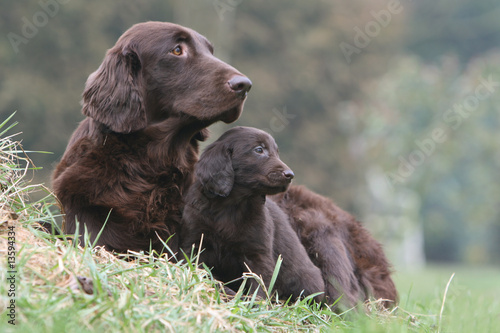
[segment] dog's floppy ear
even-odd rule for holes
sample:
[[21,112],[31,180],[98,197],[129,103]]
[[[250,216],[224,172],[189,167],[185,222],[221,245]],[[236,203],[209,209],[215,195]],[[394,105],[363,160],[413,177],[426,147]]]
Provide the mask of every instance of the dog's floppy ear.
[[87,80],[82,102],[83,106],[82,110],[83,114],[109,127],[112,131],[122,133],[128,133],[139,130],[147,126],[147,122],[146,115],[141,88],[142,79],[140,73],[142,65],[138,55],[130,46],[123,49],[115,47],[109,50],[98,70],[91,74]]
[[205,193],[209,195],[215,195],[225,197],[229,195],[232,189],[234,181],[234,172],[231,159],[231,149],[224,144],[217,142],[206,148],[196,166],[195,175],[202,185]]

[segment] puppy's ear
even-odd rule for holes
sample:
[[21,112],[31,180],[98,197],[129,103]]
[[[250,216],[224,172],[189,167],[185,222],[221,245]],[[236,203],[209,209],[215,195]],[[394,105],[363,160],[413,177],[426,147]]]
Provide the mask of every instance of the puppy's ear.
[[202,185],[206,194],[227,197],[230,193],[232,189],[234,181],[234,172],[231,159],[231,150],[224,144],[217,142],[207,147],[196,166],[195,175]]
[[145,108],[141,89],[142,83],[140,72],[142,65],[138,55],[131,47],[122,48],[114,47],[108,51],[103,61],[98,70],[91,74],[87,80],[82,102],[83,107],[82,110],[83,114],[94,119],[99,122],[108,126],[112,131],[122,133],[129,133],[146,127],[147,123]]

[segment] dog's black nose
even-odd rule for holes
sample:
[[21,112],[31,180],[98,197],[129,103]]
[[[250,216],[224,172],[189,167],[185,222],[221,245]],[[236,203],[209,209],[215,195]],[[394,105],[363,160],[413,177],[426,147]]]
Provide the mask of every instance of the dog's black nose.
[[294,174],[292,170],[289,169],[284,171],[283,172],[284,177],[288,180],[292,180],[294,178]]
[[241,93],[246,93],[251,89],[252,85],[252,84],[251,80],[244,76],[238,75],[231,78],[228,82],[228,83],[230,87],[234,92]]

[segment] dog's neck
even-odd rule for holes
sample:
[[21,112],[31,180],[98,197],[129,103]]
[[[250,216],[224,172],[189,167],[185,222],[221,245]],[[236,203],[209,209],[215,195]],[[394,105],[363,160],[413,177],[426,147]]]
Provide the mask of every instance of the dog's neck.
[[260,194],[250,193],[249,190],[242,187],[234,186],[231,192],[228,196],[224,197],[211,192],[204,187],[197,179],[189,191],[194,191],[198,194],[196,196],[190,195],[193,199],[189,202],[185,203],[190,205],[200,212],[207,211],[216,212],[220,211],[233,210],[241,212],[244,216],[248,212],[263,209],[266,202],[266,195]]
[[[106,136],[113,135],[119,137],[124,141],[129,141],[147,147],[150,156],[155,156],[156,161],[162,161],[170,165],[176,162],[184,162],[184,158],[183,153],[186,152],[188,147],[198,149],[198,141],[205,141],[209,133],[206,128],[212,123],[210,122],[197,121],[184,116],[178,117],[171,117],[159,122],[152,124],[141,130],[129,133],[120,133],[114,132],[107,126],[89,117],[84,121],[87,122],[86,129],[82,136],[85,136],[97,138],[97,143],[102,144],[106,144]],[[77,141],[78,137],[72,141]],[[179,163],[184,165],[187,163]]]
[[191,174],[198,159],[198,155],[199,141],[204,141],[208,136],[208,130],[205,128],[212,123],[192,119],[184,116],[168,118],[161,122],[149,126],[141,132],[148,138],[147,146],[148,156],[161,156],[160,161],[169,165],[187,166]]
[[96,139],[96,144],[105,145],[111,136],[134,147],[136,151],[142,151],[144,152],[151,167],[161,170],[166,170],[173,167],[177,168],[183,176],[183,187],[187,188],[193,183],[193,176],[194,166],[198,159],[199,151],[199,141],[204,141],[208,136],[209,131],[205,128],[210,125],[210,122],[204,122],[180,115],[179,117],[171,117],[157,123],[152,124],[144,129],[135,132],[127,133],[117,133],[112,131],[105,125],[90,118],[86,120],[88,123],[86,132],[84,136],[93,137]]

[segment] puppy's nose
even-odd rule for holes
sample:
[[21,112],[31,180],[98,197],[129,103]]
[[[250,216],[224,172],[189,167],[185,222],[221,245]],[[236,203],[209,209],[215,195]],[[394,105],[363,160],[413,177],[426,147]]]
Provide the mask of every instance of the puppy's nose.
[[283,170],[283,174],[286,179],[291,181],[294,177],[294,174],[292,170],[288,169],[284,171]]
[[237,93],[245,93],[245,94],[251,89],[252,85],[252,84],[251,80],[244,76],[238,75],[236,75],[229,80],[228,83],[231,89],[232,90]]

